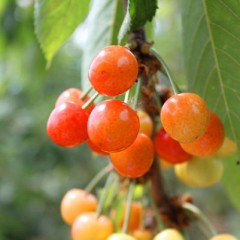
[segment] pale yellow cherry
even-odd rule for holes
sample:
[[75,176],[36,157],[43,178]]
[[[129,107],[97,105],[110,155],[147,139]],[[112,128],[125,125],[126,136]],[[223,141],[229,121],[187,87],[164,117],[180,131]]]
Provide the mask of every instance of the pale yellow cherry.
[[127,234],[123,233],[115,233],[111,235],[106,239],[109,240],[136,240],[135,238]]
[[172,228],[167,228],[169,229],[166,229],[162,231],[155,236],[153,240],[184,240],[184,238],[182,234],[177,230]]
[[162,169],[169,169],[173,167],[175,165],[173,164],[172,164],[163,159],[160,159],[159,157],[159,162],[161,166]]
[[229,156],[237,152],[237,145],[234,141],[227,137],[226,138],[225,136],[224,141],[221,147],[216,153],[217,156]]
[[240,240],[234,236],[230,234],[219,234],[209,239],[210,240]]

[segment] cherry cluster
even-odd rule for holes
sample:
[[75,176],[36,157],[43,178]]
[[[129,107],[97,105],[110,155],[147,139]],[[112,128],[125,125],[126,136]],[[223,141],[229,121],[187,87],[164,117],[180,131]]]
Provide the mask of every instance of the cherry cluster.
[[[232,153],[235,149],[235,143],[225,137],[223,124],[216,113],[209,111],[207,104],[200,96],[194,93],[183,93],[175,94],[166,100],[159,111],[160,124],[157,128],[151,116],[144,110],[130,105],[128,99],[128,94],[132,87],[138,82],[139,66],[137,59],[130,50],[122,46],[109,46],[102,49],[95,57],[90,65],[88,77],[92,88],[96,93],[89,97],[90,91],[84,92],[76,88],[70,88],[61,93],[56,102],[55,107],[48,118],[47,127],[47,132],[52,141],[58,145],[70,148],[86,143],[92,151],[102,155],[108,155],[113,169],[121,176],[131,179],[135,179],[145,176],[151,168],[155,154],[159,157],[162,167],[166,165],[174,166],[176,175],[185,183],[191,186],[198,187],[208,186],[217,182],[221,177],[223,169],[221,161],[211,158],[217,154],[230,154],[226,151],[231,144]],[[127,228],[125,232],[131,232],[131,236],[125,233],[115,233],[115,227],[112,220],[115,216],[113,211],[109,216],[102,215],[97,198],[88,191],[80,189],[70,189],[63,198],[61,205],[61,214],[64,221],[71,226],[71,234],[73,240],[93,239],[98,240],[139,240],[143,239],[148,240],[174,239],[179,240],[184,239],[180,232],[175,229],[165,229],[153,237],[151,231],[141,227],[143,218],[143,205],[132,201],[129,209],[124,203],[122,216],[117,223],[118,228],[125,225],[127,217]],[[95,104],[95,99],[100,95],[107,99]],[[125,94],[125,99],[121,101],[121,94]]]

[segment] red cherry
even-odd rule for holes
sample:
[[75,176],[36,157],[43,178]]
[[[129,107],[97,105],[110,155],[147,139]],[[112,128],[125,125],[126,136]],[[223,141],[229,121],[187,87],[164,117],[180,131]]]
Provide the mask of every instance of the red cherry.
[[136,138],[139,130],[139,119],[136,112],[125,103],[119,100],[107,100],[98,104],[92,111],[89,117],[88,124],[88,133],[90,141],[95,145],[101,150],[105,152],[113,152],[120,151],[126,148],[131,145]]
[[[67,89],[60,94],[55,104],[55,108],[63,103],[68,102],[76,104],[80,106],[81,106],[89,100],[90,98],[91,97],[87,96],[83,99],[81,99],[81,97],[83,94],[83,93],[80,89],[74,88],[71,88]],[[90,114],[95,105],[93,104],[91,104],[85,111]]]
[[123,93],[129,89],[135,82],[137,78],[138,70],[138,64],[136,59],[134,55],[126,48],[122,46],[118,46],[112,45],[114,46],[109,46],[104,48],[97,54],[92,63],[89,69],[89,79],[94,89],[103,95],[110,96],[115,96]]
[[139,133],[134,143],[124,150],[120,152],[112,153],[110,153],[110,158],[113,165],[116,171],[123,176],[129,177],[131,178],[135,178],[143,176],[150,168],[152,164],[154,157],[154,149],[152,141],[148,136],[142,133]]
[[54,109],[51,113],[48,119],[47,126],[47,132],[52,141],[57,144],[64,147],[74,147],[84,142],[88,138],[87,131],[87,126],[88,116],[86,112],[78,105],[71,103],[63,103]]
[[153,141],[154,143],[155,150],[160,158],[163,159],[168,162],[172,163],[172,164],[184,162],[190,159],[192,156],[183,150],[179,142],[170,137],[162,127],[156,134]]

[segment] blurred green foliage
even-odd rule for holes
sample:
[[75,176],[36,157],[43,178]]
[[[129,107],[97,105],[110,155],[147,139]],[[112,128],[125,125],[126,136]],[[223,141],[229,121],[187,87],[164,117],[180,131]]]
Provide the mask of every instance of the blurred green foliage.
[[[46,64],[34,33],[33,22],[33,0],[0,0],[0,124],[1,128],[0,141],[0,240],[53,240],[70,239],[69,228],[61,220],[59,208],[62,196],[67,190],[73,187],[79,187],[84,188],[92,177],[106,164],[107,159],[93,156],[85,145],[72,149],[64,149],[54,145],[47,137],[45,127],[48,116],[53,108],[56,98],[64,89],[72,87],[80,87],[81,51],[71,38],[55,57],[50,69],[46,70]],[[181,43],[179,5],[177,0],[159,1],[159,9],[153,28],[148,29],[149,37],[155,41],[155,46],[166,60],[179,82],[183,83],[184,77],[181,53]],[[199,190],[189,190],[196,198],[198,203],[220,229],[229,229],[239,234],[239,216],[231,205],[220,183],[215,187]],[[165,173],[169,191],[174,194],[180,191],[186,191],[185,187],[178,183],[170,170]]]

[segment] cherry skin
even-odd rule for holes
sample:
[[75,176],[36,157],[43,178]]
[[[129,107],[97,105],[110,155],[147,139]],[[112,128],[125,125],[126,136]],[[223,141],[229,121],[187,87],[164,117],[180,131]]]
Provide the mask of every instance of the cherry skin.
[[71,231],[72,240],[81,240],[85,239],[98,240],[105,240],[113,233],[114,229],[114,227],[112,221],[107,217],[103,215],[97,216],[97,213],[93,212],[87,212],[89,213],[84,213],[78,216],[74,222],[72,226]]
[[224,233],[226,234],[219,234],[209,239],[212,240],[238,240],[236,237],[230,234]]
[[136,240],[152,240],[152,234],[150,230],[144,229],[137,229],[139,230],[135,230],[132,234],[134,236]]
[[220,148],[216,153],[216,155],[222,157],[229,156],[237,152],[237,146],[236,142],[235,142],[229,138],[227,137],[225,137],[223,143]]
[[154,156],[154,151],[153,144],[150,138],[146,135],[142,133],[139,133],[134,143],[124,150],[123,151],[114,153],[110,153],[110,158],[114,168],[120,175],[131,178],[135,178],[143,176],[150,168],[152,164]]
[[162,127],[155,135],[153,140],[154,144],[155,150],[159,157],[172,164],[174,164],[184,162],[190,159],[192,156],[183,150],[179,142],[170,137]]
[[[83,99],[81,99],[81,97],[83,94],[83,93],[80,89],[74,88],[71,88],[67,89],[60,94],[55,104],[55,108],[63,103],[68,102],[76,104],[82,107],[90,98],[91,97],[87,96]],[[93,103],[85,110],[89,115],[95,105]]]
[[63,103],[54,109],[51,113],[48,119],[47,126],[47,132],[52,141],[57,144],[64,147],[74,147],[79,145],[85,141],[88,137],[87,130],[88,115],[80,106],[72,103]]
[[184,240],[184,238],[181,233],[177,230],[175,229],[170,228],[166,229],[162,231],[155,236],[153,240]]
[[135,82],[137,78],[138,72],[138,64],[136,59],[134,55],[126,48],[122,46],[113,45],[104,48],[96,55],[91,64],[89,70],[89,80],[93,87],[96,91],[103,95],[110,96],[115,96],[123,93],[129,89]]
[[182,163],[178,165],[175,165],[175,172],[177,176],[181,181],[190,186],[197,187],[207,187],[215,184],[219,182],[222,177],[223,173],[223,164],[219,159],[209,158],[211,157],[207,158],[194,158],[187,162]]
[[[140,225],[142,221],[143,213],[143,208],[142,204],[141,204],[137,202],[132,202],[130,210],[130,214],[129,219],[127,232],[132,232],[138,229],[139,229]],[[126,216],[126,211],[127,205],[128,204],[124,203],[124,213],[122,218],[120,222],[120,227],[122,227],[124,222],[124,220]]]
[[107,152],[102,151],[100,148],[93,143],[92,142],[89,138],[87,141],[87,143],[88,147],[95,153],[101,155],[106,156],[104,155],[109,155],[109,153]]
[[174,95],[167,100],[162,107],[160,117],[161,115],[161,119],[162,125],[166,132],[174,139],[182,143],[186,143],[191,142],[197,139],[202,136],[205,132],[208,126],[209,122],[209,113],[208,108],[205,102],[199,95],[192,93],[182,93]]
[[70,189],[64,196],[61,202],[61,215],[63,219],[67,224],[72,225],[75,219],[82,213],[92,211],[96,211],[97,207],[97,200],[95,196],[81,189]]
[[108,240],[136,240],[135,238],[127,234],[123,233],[115,233],[113,234],[106,239]]
[[214,154],[220,148],[223,143],[224,139],[224,127],[220,119],[215,113],[211,112],[210,115],[210,122],[205,134],[195,141],[190,143],[181,143],[182,148],[187,152],[195,156],[209,156]]
[[90,141],[100,149],[104,152],[114,152],[123,150],[132,144],[136,138],[139,130],[139,119],[135,111],[131,108],[125,103],[119,100],[107,100],[98,104],[92,111],[89,117],[88,124],[88,133]]
[[137,112],[140,122],[140,127],[139,131],[140,133],[144,133],[150,137],[151,137],[153,130],[153,122],[151,118],[146,112],[142,110],[138,110]]

